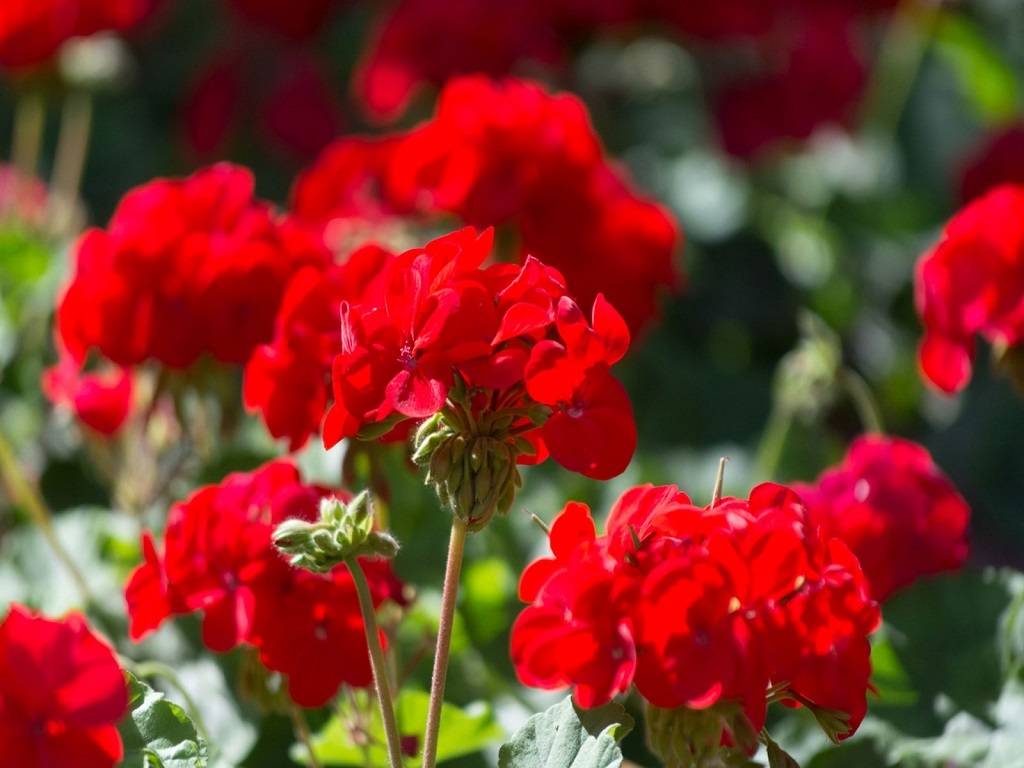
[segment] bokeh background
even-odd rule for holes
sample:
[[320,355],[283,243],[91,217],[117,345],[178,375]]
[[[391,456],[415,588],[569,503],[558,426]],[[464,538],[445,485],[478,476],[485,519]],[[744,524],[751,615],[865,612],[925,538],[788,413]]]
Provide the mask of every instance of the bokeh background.
[[[603,486],[548,466],[530,473],[518,512],[471,541],[449,695],[457,703],[494,701],[498,726],[511,729],[550,698],[518,689],[507,655],[507,630],[518,609],[516,582],[521,566],[542,550],[542,538],[521,508],[550,520],[568,498],[587,500],[603,511],[622,488],[638,482],[677,483],[697,499],[709,497],[719,456],[729,456],[726,490],[740,495],[761,479],[809,480],[841,457],[849,440],[864,429],[854,401],[816,385],[814,339],[864,378],[878,403],[886,430],[922,442],[972,505],[972,564],[1024,567],[1024,407],[1010,377],[981,353],[971,386],[957,398],[942,397],[923,384],[914,356],[921,331],[914,309],[912,274],[917,257],[935,242],[944,223],[988,178],[1024,176],[1024,134],[981,161],[990,143],[1024,118],[1024,3],[1014,0],[944,3],[909,0],[857,21],[856,51],[864,82],[831,119],[812,119],[845,85],[826,53],[818,76],[790,93],[746,94],[747,114],[725,113],[728,85],[760,65],[749,40],[690,35],[657,20],[574,28],[556,66],[522,56],[503,69],[581,96],[610,155],[627,167],[639,188],[671,208],[686,232],[686,248],[676,256],[686,279],[679,293],[663,297],[663,318],[639,339],[621,369],[636,410],[641,445],[627,474]],[[372,134],[414,125],[432,113],[436,89],[428,84],[388,126],[368,115],[354,75],[393,7],[373,2],[338,3],[312,33],[288,36],[247,19],[219,0],[167,0],[139,30],[91,55],[112,57],[117,75],[94,96],[94,126],[80,191],[84,221],[104,224],[125,191],[156,176],[182,175],[211,160],[231,159],[254,169],[259,194],[284,206],[294,178],[334,136]],[[0,234],[0,422],[20,457],[38,477],[44,496],[108,604],[110,628],[121,626],[119,584],[136,561],[139,524],[159,524],[167,503],[197,482],[217,480],[227,471],[250,468],[279,452],[256,421],[212,446],[186,480],[168,486],[161,506],[125,514],[102,466],[109,456],[45,401],[39,389],[40,372],[55,360],[50,316],[69,261],[68,247],[11,225]],[[174,663],[229,763],[259,768],[286,764],[292,736],[287,718],[263,715],[236,687],[239,658],[212,659],[199,651],[196,628],[161,632],[146,651]],[[398,457],[387,458],[391,524],[405,548],[396,568],[419,589],[419,603],[402,628],[413,680],[426,684],[430,665],[422,645],[436,609],[448,522]],[[17,598],[58,612],[74,602],[70,587],[17,506],[4,501],[0,521],[0,601]],[[921,605],[972,600],[971,593],[934,591],[892,609],[914,633],[931,627]],[[20,80],[0,77],[0,148],[9,147]],[[49,98],[41,175],[46,179],[57,138],[61,99],[56,85]],[[316,478],[337,478],[339,456],[313,445],[299,459]],[[781,115],[812,124],[798,136],[770,136]],[[851,747],[860,765],[883,765],[869,746]],[[437,46],[455,45],[456,36],[437,23]],[[752,152],[744,136],[761,131],[770,137]],[[642,765],[646,756],[635,737],[626,749]],[[487,752],[450,765],[488,765]],[[814,42],[789,42],[811,57]],[[840,765],[824,755],[812,765]]]

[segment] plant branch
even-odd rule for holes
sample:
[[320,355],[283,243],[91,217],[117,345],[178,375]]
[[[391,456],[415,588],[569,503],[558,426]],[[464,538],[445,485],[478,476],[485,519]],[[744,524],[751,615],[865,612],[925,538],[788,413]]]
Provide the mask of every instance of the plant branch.
[[15,211],[27,201],[35,178],[41,150],[45,118],[45,104],[41,93],[36,89],[31,87],[19,96],[15,109],[12,149],[12,163],[17,174],[15,193],[11,202]]
[[61,122],[51,183],[51,192],[48,215],[49,224],[53,233],[60,236],[72,221],[77,201],[90,138],[93,111],[91,97],[85,92],[72,92],[66,97],[62,111]]
[[309,727],[303,712],[296,703],[289,698],[288,707],[296,738],[302,743],[307,752],[310,768],[321,768],[320,764],[316,756]]
[[380,632],[378,627],[371,593],[361,566],[355,557],[348,557],[344,561],[352,576],[356,588],[369,650],[374,682],[384,729],[391,768],[403,768],[400,735],[397,724],[390,681],[388,677],[386,660],[380,641]]
[[866,433],[884,434],[884,426],[881,411],[867,383],[861,375],[849,368],[844,368],[839,375],[841,383],[856,411]]
[[467,523],[456,515],[453,520],[442,597],[441,612],[434,665],[423,754],[423,768],[435,768],[442,706],[444,697],[456,603],[467,531]]
[[61,542],[54,527],[51,514],[38,490],[26,476],[8,440],[0,432],[0,475],[12,502],[24,508],[74,582],[84,603],[87,607],[95,601],[84,577],[67,550]]

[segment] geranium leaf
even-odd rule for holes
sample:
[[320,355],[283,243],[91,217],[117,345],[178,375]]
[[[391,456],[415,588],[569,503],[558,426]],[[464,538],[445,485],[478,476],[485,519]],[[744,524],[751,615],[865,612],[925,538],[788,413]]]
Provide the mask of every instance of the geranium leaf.
[[499,752],[499,768],[619,768],[624,758],[616,740],[628,731],[631,725],[600,715],[591,717],[589,713],[584,715],[585,723],[569,697],[544,712],[531,717],[527,722]]
[[208,752],[206,743],[199,735],[195,726],[182,708],[129,673],[126,673],[130,697],[129,712],[120,725],[120,730],[125,748],[125,756],[122,764],[123,768],[205,768],[208,764]]

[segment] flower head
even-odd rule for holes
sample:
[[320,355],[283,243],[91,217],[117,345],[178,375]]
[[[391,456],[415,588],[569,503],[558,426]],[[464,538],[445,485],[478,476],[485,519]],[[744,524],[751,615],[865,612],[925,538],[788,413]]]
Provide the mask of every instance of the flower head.
[[22,768],[45,768],[56,765],[74,765],[83,768],[112,768],[120,763],[124,750],[116,725],[128,709],[128,696],[125,678],[110,647],[93,633],[82,616],[73,613],[59,621],[35,615],[21,606],[13,605],[0,626],[0,744],[8,764]]

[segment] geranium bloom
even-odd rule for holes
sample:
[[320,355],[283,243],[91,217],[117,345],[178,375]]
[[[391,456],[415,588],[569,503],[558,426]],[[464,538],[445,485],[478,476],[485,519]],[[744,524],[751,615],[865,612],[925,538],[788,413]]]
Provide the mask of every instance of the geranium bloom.
[[[607,371],[628,349],[629,333],[623,319],[601,295],[595,300],[593,328],[587,323],[575,302],[565,294],[565,281],[558,272],[531,258],[521,267],[510,265],[481,266],[491,251],[492,234],[467,228],[387,260],[358,298],[340,302],[340,348],[332,364],[333,401],[322,427],[327,448],[374,425],[393,426],[404,420],[423,420],[443,410],[457,373],[463,382],[481,391],[471,409],[509,411],[519,422],[532,406],[547,406],[551,412],[541,427],[533,429],[525,422],[515,427],[519,436],[534,442],[535,455],[546,442],[557,462],[591,477],[608,478],[624,470],[635,449],[636,435],[631,406],[622,386]],[[275,387],[246,383],[252,402],[270,402]],[[267,374],[275,352],[267,348],[265,361],[252,374]]]
[[19,70],[38,66],[50,60],[62,44],[71,37],[91,35],[103,31],[125,31],[138,24],[152,11],[156,4],[155,0],[5,0],[0,11],[0,68]]
[[120,763],[124,750],[116,725],[126,712],[128,705],[127,686],[112,649],[92,632],[82,616],[73,613],[62,620],[52,620],[34,615],[21,606],[12,605],[0,628],[0,746],[6,764],[20,768],[47,768],[73,765],[77,768],[112,768]]
[[85,425],[100,435],[111,436],[120,430],[131,413],[134,389],[131,371],[115,366],[96,372],[86,372],[68,355],[62,354],[59,363],[44,373],[42,383],[44,393],[53,403],[70,407],[78,419]]
[[[278,460],[254,472],[229,475],[220,485],[204,487],[171,509],[162,552],[147,533],[143,539],[144,562],[132,575],[125,589],[132,639],[141,639],[172,615],[203,612],[203,642],[212,650],[223,653],[243,643],[256,647],[265,666],[286,675],[293,700],[306,707],[325,705],[342,683],[365,687],[372,679],[359,609],[350,575],[343,565],[325,577],[292,569],[272,547],[271,536],[274,526],[288,518],[316,519],[319,499],[332,494],[326,489],[303,485],[293,464]],[[368,562],[367,573],[376,602],[389,598],[402,602],[401,587],[386,565]],[[344,659],[344,663],[325,663],[326,658]],[[331,653],[312,652],[318,648],[333,649]],[[338,656],[338,648],[349,650]]]
[[798,491],[807,503],[812,517],[826,536],[840,538],[856,555],[870,584],[873,597],[880,601],[923,576],[961,567],[968,555],[966,535],[970,514],[969,506],[923,447],[907,440],[877,436],[864,436],[855,441],[841,464],[824,472],[812,486],[799,486]]
[[519,261],[531,254],[562,272],[575,296],[587,306],[603,291],[636,332],[657,317],[659,293],[678,286],[674,257],[682,241],[678,226],[667,211],[638,195],[621,172],[606,159],[582,101],[568,94],[551,94],[533,82],[518,80],[493,81],[484,77],[464,77],[446,84],[434,118],[409,132],[375,142],[344,140],[325,151],[319,162],[302,177],[295,193],[296,216],[321,228],[329,245],[339,242],[346,218],[356,223],[395,214],[452,215],[473,226],[500,226],[515,232]]
[[106,230],[92,229],[83,235],[76,247],[74,273],[56,312],[59,340],[77,361],[94,349],[118,365],[131,366],[153,358],[169,368],[188,368],[204,354],[228,364],[243,364],[257,344],[271,338],[275,314],[289,276],[305,264],[323,261],[324,254],[307,250],[308,240],[294,240],[267,204],[253,198],[253,175],[241,168],[221,163],[183,180],[155,180],[126,194]]
[[947,393],[959,392],[970,380],[974,354],[974,336],[979,334],[1002,351],[1019,344],[1024,337],[1024,186],[1002,186],[971,202],[947,224],[941,241],[918,262],[915,278],[916,303],[925,331],[919,352],[919,360],[923,374],[937,388]]
[[864,715],[870,669],[868,636],[880,622],[877,606],[867,595],[864,577],[850,552],[839,540],[824,540],[793,490],[767,483],[752,490],[749,500],[726,498],[709,507],[699,508],[674,486],[633,488],[618,499],[609,516],[606,535],[597,536],[587,506],[571,502],[553,523],[550,536],[554,557],[538,560],[523,572],[519,593],[529,604],[514,624],[511,638],[512,656],[519,678],[526,684],[549,688],[571,685],[581,707],[598,706],[633,686],[656,707],[705,709],[721,702],[738,702],[755,731],[763,727],[769,687],[781,686],[783,700],[841,712],[846,726],[834,735],[842,739],[854,733]]

